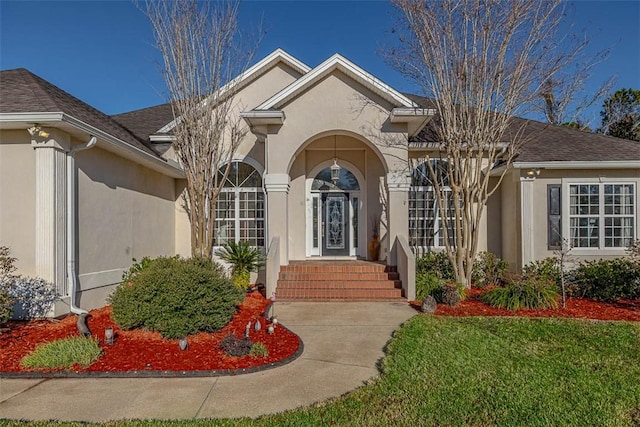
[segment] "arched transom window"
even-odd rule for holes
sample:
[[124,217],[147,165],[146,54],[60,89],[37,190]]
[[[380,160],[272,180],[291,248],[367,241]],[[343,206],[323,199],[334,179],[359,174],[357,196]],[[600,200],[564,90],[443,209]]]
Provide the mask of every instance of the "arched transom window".
[[[229,241],[248,241],[251,246],[265,248],[265,213],[264,192],[262,186],[262,178],[259,172],[249,164],[236,161],[232,163],[231,169],[216,203],[216,233],[214,245],[220,246]],[[219,178],[223,177],[224,168],[219,170]]]

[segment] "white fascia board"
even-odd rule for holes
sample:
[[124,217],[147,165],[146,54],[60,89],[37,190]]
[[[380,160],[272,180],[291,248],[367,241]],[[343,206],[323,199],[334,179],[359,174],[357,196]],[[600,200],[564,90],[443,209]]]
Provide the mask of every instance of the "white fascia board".
[[173,135],[150,135],[149,137],[150,141],[155,142],[174,142],[175,140],[175,136]]
[[243,112],[239,115],[251,126],[272,125],[282,125],[285,119],[285,115],[283,111],[277,110],[253,110],[249,111]]
[[151,169],[173,178],[185,179],[185,174],[183,170],[175,164],[171,164],[161,159],[135,147],[99,129],[85,123],[64,113],[62,121],[71,125],[76,128],[89,134],[97,137],[108,144],[107,150],[113,152]]
[[33,113],[0,113],[0,122],[23,122],[35,124],[40,124],[54,122],[60,122],[65,114],[61,112],[35,112]]
[[[45,112],[43,113],[36,112],[32,113],[0,113],[0,122],[21,122],[40,125],[49,124],[63,123],[83,132],[98,138],[98,144],[108,150],[170,177],[184,179],[185,175],[181,167],[174,162],[169,163],[129,144],[105,132],[71,116],[61,112]],[[102,143],[106,143],[106,147]]]
[[[296,58],[279,48],[274,51],[223,86],[218,91],[217,98],[221,97],[234,86],[241,88],[245,86],[270,69],[281,61],[300,73],[304,75],[310,72],[311,68]],[[175,127],[178,119],[175,119],[157,131],[157,133],[168,133]],[[202,102],[206,103],[209,97]]]
[[532,168],[539,169],[636,169],[640,168],[640,160],[625,160],[621,161],[558,161],[536,162],[514,162],[512,167],[516,169],[528,169]]
[[335,54],[302,77],[257,107],[256,110],[267,110],[278,107],[284,102],[300,93],[314,82],[322,78],[334,70],[339,69],[360,83],[369,88],[394,104],[410,108],[419,108],[419,106],[408,98],[386,84],[339,54]]
[[389,117],[390,123],[407,123],[407,128],[408,136],[412,137],[418,134],[435,114],[435,109],[413,108],[399,107],[401,108],[394,108],[391,112]]

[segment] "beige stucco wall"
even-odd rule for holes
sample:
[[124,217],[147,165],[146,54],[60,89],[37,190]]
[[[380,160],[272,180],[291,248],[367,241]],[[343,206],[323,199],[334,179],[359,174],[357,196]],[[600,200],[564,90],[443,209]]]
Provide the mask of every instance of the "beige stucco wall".
[[512,171],[508,171],[504,177],[502,182],[500,191],[501,199],[501,254],[501,258],[509,262],[510,269],[515,271],[519,268],[521,256],[520,229],[521,225],[520,216],[519,181],[519,173]]
[[113,286],[119,282],[123,271],[130,267],[133,258],[139,260],[146,256],[173,255],[175,250],[175,228],[174,215],[176,199],[175,194],[175,180],[103,150],[98,147],[78,153],[75,158],[78,171],[78,238],[79,243],[78,264],[81,294],[79,303],[84,309],[102,305],[106,296],[111,292]]
[[16,265],[20,274],[31,276],[36,276],[35,253],[35,223],[36,201],[35,190],[36,186],[35,159],[35,152],[30,143],[30,138],[26,130],[2,130],[0,134],[0,246],[8,246],[11,251],[11,255],[17,259]]
[[[366,186],[362,190],[366,195],[364,218],[368,218],[376,211],[381,211],[381,197],[386,198],[386,188],[380,189],[380,179],[385,180],[387,172],[396,170],[406,174],[407,168],[406,125],[388,124],[389,112],[393,105],[338,71],[334,71],[280,107],[284,111],[286,118],[285,123],[277,129],[270,129],[268,140],[268,150],[266,162],[266,174],[290,174],[291,178],[288,203],[270,203],[269,216],[288,219],[288,233],[284,224],[271,232],[289,235],[289,240],[280,248],[287,251],[287,259],[301,259],[306,256],[305,209],[306,197],[305,176],[320,163],[333,158],[333,135],[337,136],[338,161],[342,159],[354,165],[365,178]],[[381,251],[382,259],[386,256],[388,245],[385,241]],[[366,239],[361,245],[368,241],[369,230],[366,231]],[[401,218],[394,218],[402,224]],[[396,228],[402,231],[401,225]]]
[[[241,112],[252,109],[300,77],[299,73],[282,62],[281,62],[262,74],[256,79],[241,89],[235,97],[231,116],[238,119]],[[257,140],[256,136],[247,130],[247,133],[237,150],[234,159],[246,161],[263,173],[265,163],[265,145]],[[186,213],[182,207],[182,197],[177,197],[175,207],[175,247],[176,253],[185,256],[190,256],[191,252],[190,240],[190,224]],[[185,186],[184,182],[177,182],[176,194],[182,194]]]

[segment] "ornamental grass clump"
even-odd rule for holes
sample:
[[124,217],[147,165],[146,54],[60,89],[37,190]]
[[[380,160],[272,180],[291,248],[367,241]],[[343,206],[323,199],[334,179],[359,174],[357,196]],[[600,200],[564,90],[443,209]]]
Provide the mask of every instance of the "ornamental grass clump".
[[250,273],[257,271],[264,265],[264,257],[260,248],[251,247],[249,242],[241,241],[237,243],[234,241],[230,241],[224,244],[223,248],[215,253],[223,260],[231,264],[233,281],[236,286],[244,290],[248,289],[250,282]]
[[505,286],[492,289],[483,294],[482,300],[491,306],[516,311],[520,309],[530,309],[557,308],[559,295],[555,283],[541,278],[534,278],[524,279],[520,278],[514,280]]
[[214,332],[225,326],[236,312],[237,306],[244,298],[244,292],[236,287],[226,276],[222,267],[210,260],[199,258],[162,257],[150,261],[139,271],[130,277],[130,281],[122,284],[116,289],[110,298],[112,306],[112,319],[123,329],[141,328],[160,332],[164,338],[176,339],[200,332]]
[[71,337],[50,342],[39,346],[32,352],[22,359],[21,364],[24,368],[41,369],[49,369],[70,368],[77,364],[85,368],[89,366],[99,358],[102,352],[97,339],[81,337]]

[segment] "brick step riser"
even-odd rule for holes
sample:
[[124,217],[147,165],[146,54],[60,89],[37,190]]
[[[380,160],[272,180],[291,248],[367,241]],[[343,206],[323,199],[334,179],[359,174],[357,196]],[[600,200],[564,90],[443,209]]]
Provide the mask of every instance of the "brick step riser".
[[315,266],[293,265],[288,265],[286,266],[281,266],[280,272],[309,273],[359,273],[396,273],[398,269],[394,266],[375,265],[371,266],[334,266],[330,265],[326,266]]
[[322,299],[341,299],[345,300],[360,299],[370,300],[385,299],[402,299],[401,290],[381,290],[369,289],[339,290],[312,290],[292,289],[290,290],[278,290],[278,300]]
[[401,281],[302,281],[298,280],[296,281],[278,281],[278,290],[285,289],[401,289]]
[[288,281],[358,281],[378,281],[399,280],[399,274],[395,273],[315,273],[287,272],[280,272],[279,276],[279,280]]

